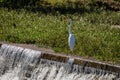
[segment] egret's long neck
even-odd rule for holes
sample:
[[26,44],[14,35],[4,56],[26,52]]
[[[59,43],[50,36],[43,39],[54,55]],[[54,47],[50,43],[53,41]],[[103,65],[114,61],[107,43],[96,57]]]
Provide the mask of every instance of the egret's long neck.
[[71,28],[72,26],[72,19],[69,19],[69,26],[68,24],[69,30],[69,34],[72,34]]
[[69,34],[73,33],[72,32],[71,29],[71,25],[67,26],[69,27]]

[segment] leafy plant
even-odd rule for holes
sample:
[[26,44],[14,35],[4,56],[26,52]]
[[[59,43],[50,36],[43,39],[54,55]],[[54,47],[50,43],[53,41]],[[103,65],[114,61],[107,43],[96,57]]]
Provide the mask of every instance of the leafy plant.
[[[18,11],[16,10],[10,10],[6,8],[0,8],[0,41],[6,41],[11,42],[18,43],[35,44],[41,47],[50,47],[55,51],[69,54],[87,57],[91,57],[104,61],[116,63],[120,63],[120,29],[118,28],[113,28],[110,26],[119,25],[120,17],[119,19],[120,16],[118,12],[107,11],[103,11],[99,13],[95,12],[94,13],[90,13],[78,14],[79,13],[73,14],[60,14],[60,13],[55,15],[49,14],[44,14],[40,12],[32,12],[22,9]],[[71,17],[73,18],[73,22],[72,31],[74,33],[76,42],[75,47],[73,53],[70,52],[68,45],[68,21],[69,17]]]

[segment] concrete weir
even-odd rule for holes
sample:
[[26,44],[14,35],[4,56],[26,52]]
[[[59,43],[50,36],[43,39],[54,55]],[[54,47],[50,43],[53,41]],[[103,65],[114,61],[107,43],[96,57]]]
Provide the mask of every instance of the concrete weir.
[[0,80],[120,80],[120,66],[118,65],[114,65],[106,63],[96,61],[85,59],[80,58],[76,57],[68,56],[59,54],[51,53],[43,51],[34,50],[26,48],[15,46],[7,44],[1,44],[0,47]]

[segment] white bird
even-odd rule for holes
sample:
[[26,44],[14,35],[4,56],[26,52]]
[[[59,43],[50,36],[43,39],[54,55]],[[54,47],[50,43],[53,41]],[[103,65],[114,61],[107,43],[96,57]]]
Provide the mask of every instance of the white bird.
[[73,49],[75,44],[75,40],[74,33],[73,35],[71,30],[72,24],[72,19],[69,19],[69,26],[68,24],[69,32],[69,36],[68,40],[69,46],[71,51],[73,51]]

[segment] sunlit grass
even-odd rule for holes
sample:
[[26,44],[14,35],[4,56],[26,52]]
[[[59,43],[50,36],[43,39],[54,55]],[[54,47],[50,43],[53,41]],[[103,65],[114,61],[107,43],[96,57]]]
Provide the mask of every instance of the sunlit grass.
[[99,13],[100,14],[96,13],[74,14],[73,15],[69,14],[64,15],[62,14],[56,14],[56,16],[55,16],[51,14],[47,15],[39,13],[40,12],[36,13],[30,12],[23,10],[18,11],[5,9],[6,8],[1,8],[0,11],[0,41],[7,41],[11,42],[20,43],[35,44],[39,46],[40,47],[50,47],[54,50],[58,52],[67,53],[71,54],[71,53],[68,46],[68,25],[67,18],[68,20],[70,15],[73,19],[73,23],[72,32],[74,33],[76,41],[75,47],[73,52],[72,55],[84,56],[91,57],[105,61],[110,62],[116,63],[120,63],[120,29],[118,28],[111,28],[112,25],[120,25],[119,20],[120,22],[120,14],[117,12],[109,12],[104,11]]

